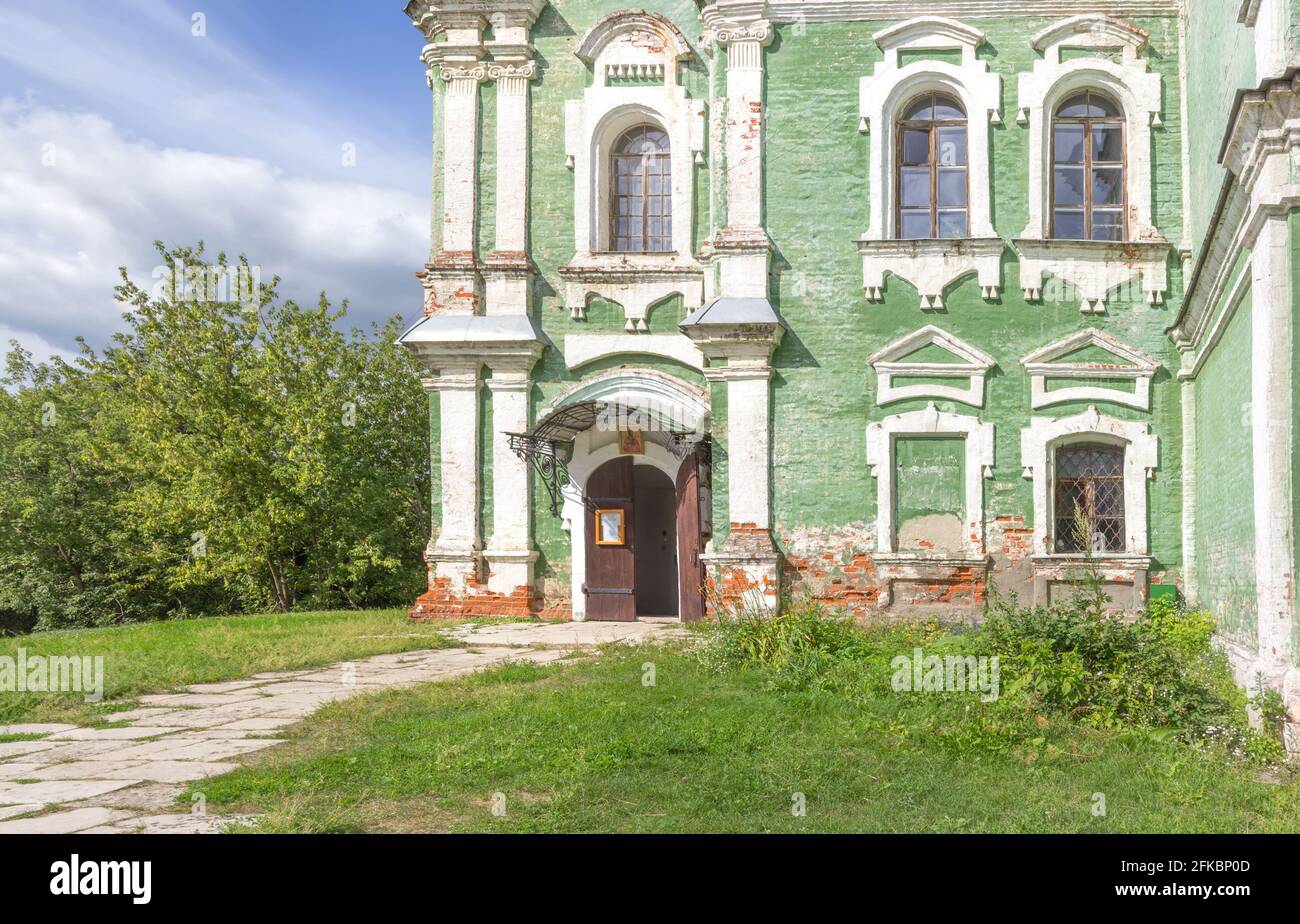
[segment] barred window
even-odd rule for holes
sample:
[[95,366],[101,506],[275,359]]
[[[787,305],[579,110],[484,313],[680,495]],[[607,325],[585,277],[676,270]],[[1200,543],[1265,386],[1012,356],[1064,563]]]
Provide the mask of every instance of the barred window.
[[1088,547],[1093,552],[1125,552],[1124,448],[1109,444],[1081,443],[1060,447],[1055,454],[1054,519],[1054,549],[1059,553],[1083,552],[1085,536],[1080,535],[1076,511],[1081,514],[1086,526]]
[[1125,218],[1126,198],[1124,121],[1120,108],[1104,94],[1089,90],[1070,97],[1056,110],[1052,138],[1053,161],[1051,238],[1061,239],[1120,241],[1126,238]]
[[663,253],[672,251],[671,162],[669,140],[665,132],[653,125],[640,125],[624,133],[614,146],[612,158],[611,233],[612,251],[636,253]]
[[969,192],[968,145],[966,112],[957,100],[944,94],[928,93],[909,104],[900,122],[898,131],[897,226],[899,239],[967,238],[969,234],[968,202]]

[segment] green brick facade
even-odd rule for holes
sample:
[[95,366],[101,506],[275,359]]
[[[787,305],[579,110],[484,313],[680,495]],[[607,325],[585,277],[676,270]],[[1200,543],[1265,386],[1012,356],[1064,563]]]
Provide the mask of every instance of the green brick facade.
[[[582,483],[554,500],[533,456],[505,452],[503,433],[543,434],[556,413],[592,396],[664,394],[670,404],[708,409],[696,428],[709,444],[705,556],[717,596],[814,597],[860,614],[976,611],[992,586],[1043,602],[1077,570],[1078,556],[1060,553],[1051,521],[1056,451],[1083,441],[1122,449],[1125,538],[1098,551],[1119,603],[1140,606],[1151,583],[1170,583],[1213,612],[1244,671],[1260,668],[1274,686],[1293,684],[1300,646],[1293,596],[1298,475],[1288,452],[1299,412],[1290,352],[1297,227],[1287,185],[1296,179],[1249,142],[1267,130],[1289,142],[1288,95],[1300,11],[1292,0],[1098,0],[1081,16],[1078,3],[717,0],[713,5],[659,0],[630,9],[602,0],[413,0],[407,11],[425,35],[435,137],[431,260],[423,273],[427,317],[403,339],[429,366],[435,505],[426,616],[477,608],[583,617]],[[1125,118],[1126,240],[1108,247],[1049,239],[1051,122],[1065,89],[1113,95]],[[971,241],[897,241],[893,158],[903,102],[936,90],[961,98],[968,121]],[[617,134],[640,119],[671,136],[673,248],[658,258],[610,253],[607,160]],[[569,474],[608,456],[611,439],[591,432],[569,437]],[[672,469],[668,434],[651,432],[649,455]],[[1254,254],[1261,226],[1270,245],[1267,261]],[[1279,512],[1260,519],[1262,489]]]

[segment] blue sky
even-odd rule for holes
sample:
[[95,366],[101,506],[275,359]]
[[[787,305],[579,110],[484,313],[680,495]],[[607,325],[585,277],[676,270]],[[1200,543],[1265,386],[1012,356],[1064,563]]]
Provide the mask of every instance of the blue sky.
[[[350,299],[354,323],[419,312],[420,290],[413,276],[428,250],[431,100],[418,57],[423,38],[408,22],[399,0],[129,0],[0,0],[0,340],[17,339],[39,355],[72,351],[77,334],[100,347],[121,323],[112,295],[118,265],[126,265],[138,281],[148,282],[158,263],[150,242],[206,243],[211,251],[246,252],[267,277],[280,274],[286,294],[312,300],[323,287],[334,300]],[[344,150],[355,151],[354,163],[345,163]]]

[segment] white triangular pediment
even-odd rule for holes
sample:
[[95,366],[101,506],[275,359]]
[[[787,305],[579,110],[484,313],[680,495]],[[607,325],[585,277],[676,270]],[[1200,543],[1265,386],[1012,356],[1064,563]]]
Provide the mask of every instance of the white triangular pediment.
[[951,365],[963,367],[962,372],[985,372],[995,364],[993,358],[984,352],[936,326],[928,325],[887,345],[872,355],[868,361],[875,368],[888,363],[897,372],[899,366],[930,366],[928,362],[908,363],[907,358],[927,346],[937,346],[952,355],[957,361]]
[[[1040,348],[1022,358],[1022,364],[1031,371],[1035,371],[1034,367],[1050,367],[1045,370],[1058,374],[1063,372],[1093,369],[1103,366],[1125,367],[1140,373],[1152,374],[1160,366],[1159,361],[1148,353],[1126,344],[1107,333],[1095,328],[1088,328]],[[1097,347],[1114,357],[1115,363],[1072,362],[1067,358],[1072,354],[1087,347]]]

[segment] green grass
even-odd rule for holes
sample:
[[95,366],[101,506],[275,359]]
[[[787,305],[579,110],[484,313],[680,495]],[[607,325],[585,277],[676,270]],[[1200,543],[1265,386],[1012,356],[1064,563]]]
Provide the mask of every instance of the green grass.
[[[1300,831],[1300,788],[1292,778],[1271,782],[1243,763],[1148,736],[1102,731],[1041,717],[1032,738],[997,751],[973,743],[951,708],[931,707],[932,698],[885,693],[853,698],[824,693],[774,691],[762,672],[712,673],[688,651],[650,647],[607,650],[601,659],[543,667],[518,664],[453,682],[369,695],[331,705],[294,728],[291,742],[250,757],[247,768],[193,785],[208,799],[209,812],[261,812],[258,831],[763,832],[1221,832]],[[655,663],[656,685],[642,686],[643,663]],[[1106,797],[1105,817],[1093,815],[1095,792]],[[792,814],[797,792],[806,798],[806,816]],[[505,815],[493,815],[495,793],[504,795]]]
[[104,703],[85,703],[83,694],[0,693],[0,724],[59,721],[89,724],[111,719],[112,712],[130,707],[129,697],[195,683],[241,678],[260,672],[298,669],[391,652],[453,646],[436,626],[407,622],[405,609],[309,612],[166,621],[93,629],[48,632],[0,639],[0,656],[16,657],[20,647],[32,655],[92,657],[104,656]]

